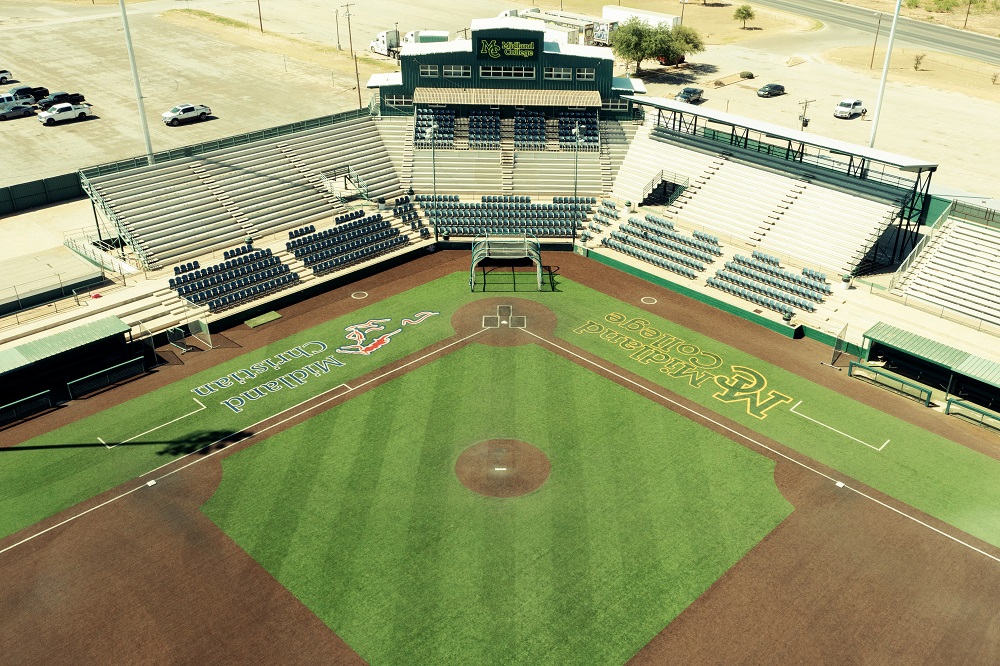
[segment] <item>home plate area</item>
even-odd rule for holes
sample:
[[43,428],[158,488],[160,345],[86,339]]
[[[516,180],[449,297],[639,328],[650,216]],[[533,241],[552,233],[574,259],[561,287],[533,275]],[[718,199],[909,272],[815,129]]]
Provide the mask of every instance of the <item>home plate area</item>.
[[482,299],[459,308],[452,320],[453,328],[462,336],[479,333],[476,337],[476,342],[499,346],[513,346],[538,342],[534,336],[523,334],[526,330],[549,339],[553,335],[556,325],[556,315],[544,305],[531,300],[507,297]]

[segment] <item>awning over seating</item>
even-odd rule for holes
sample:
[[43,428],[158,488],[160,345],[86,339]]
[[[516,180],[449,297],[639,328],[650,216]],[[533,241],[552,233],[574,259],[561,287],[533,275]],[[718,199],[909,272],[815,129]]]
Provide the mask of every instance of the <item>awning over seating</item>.
[[501,89],[426,88],[414,89],[414,104],[434,104],[492,106],[516,106],[571,107],[601,107],[600,93],[596,91]]
[[121,336],[132,328],[117,317],[109,316],[84,324],[78,324],[60,332],[39,334],[34,339],[21,341],[18,345],[0,350],[0,375],[28,366],[34,363],[83,346],[109,338]]

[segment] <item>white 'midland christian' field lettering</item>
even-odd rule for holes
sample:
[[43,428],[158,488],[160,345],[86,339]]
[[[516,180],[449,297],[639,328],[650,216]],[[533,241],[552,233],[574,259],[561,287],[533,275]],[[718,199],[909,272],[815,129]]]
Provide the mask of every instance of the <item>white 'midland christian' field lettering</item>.
[[300,368],[254,387],[221,401],[220,404],[230,409],[235,413],[240,413],[248,401],[255,401],[284,389],[294,389],[306,383],[310,376],[317,377],[324,375],[333,367],[343,366],[344,364],[331,355],[323,359],[319,359]]

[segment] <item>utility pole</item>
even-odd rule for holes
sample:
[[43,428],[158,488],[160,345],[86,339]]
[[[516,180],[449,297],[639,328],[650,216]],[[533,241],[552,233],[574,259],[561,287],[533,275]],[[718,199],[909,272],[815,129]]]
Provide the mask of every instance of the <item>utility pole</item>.
[[458,33],[462,33],[464,39],[468,39],[468,36],[469,28],[464,28],[462,29],[456,30],[456,36]]
[[875,14],[878,19],[877,27],[873,44],[872,57],[871,55],[870,65],[869,69],[872,69],[874,60],[877,43],[878,36],[879,36],[882,13],[877,11]]
[[260,29],[261,33],[265,33],[264,32],[262,21],[262,16],[261,11],[260,0],[257,0],[258,14]]
[[356,77],[356,83],[359,105],[359,109],[363,108],[361,96],[360,80],[356,56],[353,50],[353,44],[351,27],[350,22],[350,11],[349,7],[354,5],[356,3],[347,3],[341,6],[346,8],[345,15],[347,21],[349,37],[349,47],[352,58],[354,62]]
[[336,34],[336,41],[338,50],[342,50],[340,39],[339,26],[339,9],[335,9]]
[[808,99],[801,102],[800,103],[803,107],[802,113],[799,117],[800,123],[800,131],[804,131],[805,127],[807,127],[809,122],[809,118],[807,116],[807,111],[809,104],[817,100],[812,100]]
[[969,0],[968,6],[967,7],[967,11],[964,22],[963,27],[964,30],[965,28],[966,30],[969,17],[971,10],[972,0]]

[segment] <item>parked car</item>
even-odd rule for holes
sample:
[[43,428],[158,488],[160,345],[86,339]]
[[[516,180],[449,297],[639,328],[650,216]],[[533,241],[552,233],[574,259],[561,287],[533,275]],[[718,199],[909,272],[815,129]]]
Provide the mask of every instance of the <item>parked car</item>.
[[[9,94],[13,95],[14,97],[26,100],[30,97],[32,106],[42,99],[49,95],[49,89],[42,87],[34,87],[33,86],[17,86],[13,87],[9,90]],[[29,103],[27,101],[23,103]]]
[[674,97],[675,101],[680,101],[690,103],[698,102],[703,100],[703,89],[701,89],[690,87],[686,87]]
[[54,105],[38,114],[39,121],[46,125],[52,125],[60,121],[74,119],[83,119],[89,116],[93,115],[91,104],[78,104],[60,103]]
[[0,85],[5,84],[9,81],[13,79],[11,72],[7,70],[0,70]]
[[687,57],[683,54],[680,54],[675,60],[663,55],[658,55],[656,58],[659,64],[665,66],[676,66],[685,63]]
[[779,84],[770,83],[763,86],[756,92],[759,97],[768,97],[779,96],[785,94],[785,90],[784,86]]
[[857,115],[864,115],[868,112],[861,100],[852,98],[845,98],[835,107],[833,115],[838,118],[852,118]]
[[197,119],[204,120],[213,113],[208,106],[201,105],[185,104],[178,104],[168,111],[162,114],[162,119],[164,123],[174,127],[181,122]]
[[16,104],[11,106],[0,109],[0,120],[5,120],[17,117],[26,117],[32,115],[34,112],[34,107],[29,105],[20,104]]
[[68,103],[69,104],[80,104],[85,101],[85,97],[81,94],[64,92],[61,91],[52,93],[38,101],[38,106],[40,110],[44,111],[56,104]]

